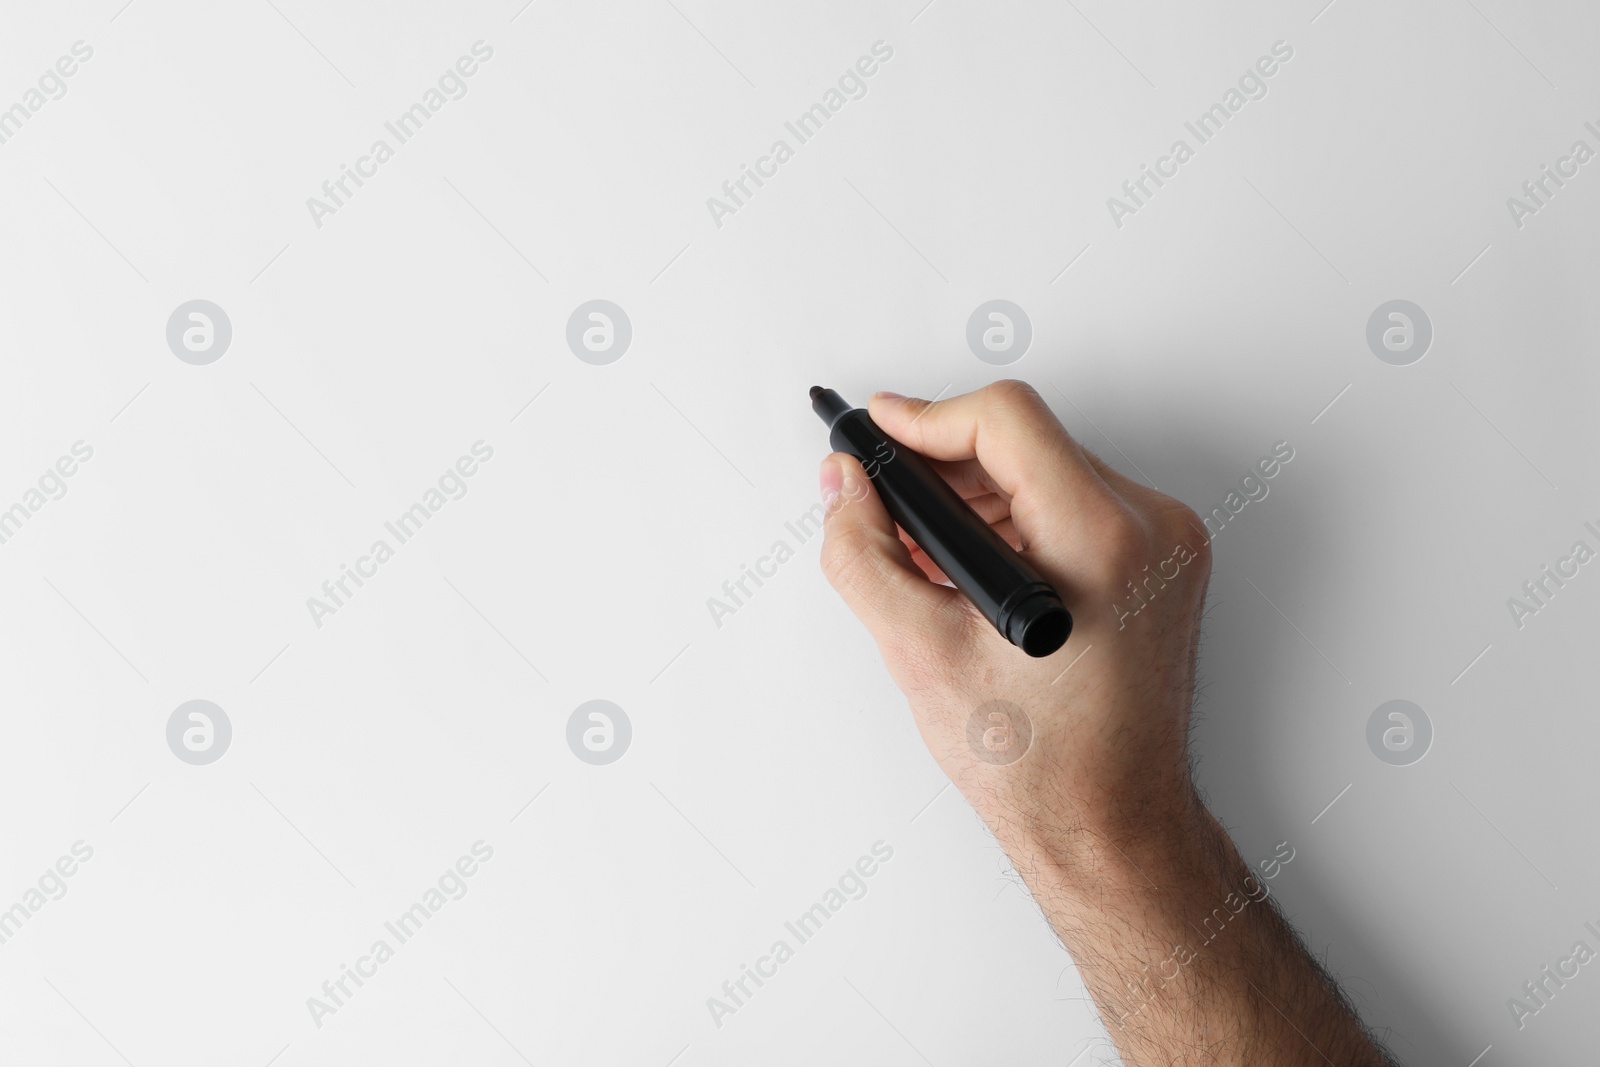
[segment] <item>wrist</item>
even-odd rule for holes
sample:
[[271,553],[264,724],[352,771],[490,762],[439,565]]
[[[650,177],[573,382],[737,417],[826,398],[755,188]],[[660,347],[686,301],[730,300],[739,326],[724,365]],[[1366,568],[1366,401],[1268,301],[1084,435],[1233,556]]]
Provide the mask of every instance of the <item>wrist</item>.
[[1241,863],[1228,835],[1205,808],[1192,788],[1186,787],[1164,798],[1142,798],[1138,804],[1109,805],[1079,811],[1073,819],[1037,814],[1027,805],[1006,805],[1008,811],[985,813],[986,820],[1019,872],[1037,892],[1047,892],[1068,903],[1103,908],[1109,898],[1127,902],[1206,892],[1228,880],[1230,871]]

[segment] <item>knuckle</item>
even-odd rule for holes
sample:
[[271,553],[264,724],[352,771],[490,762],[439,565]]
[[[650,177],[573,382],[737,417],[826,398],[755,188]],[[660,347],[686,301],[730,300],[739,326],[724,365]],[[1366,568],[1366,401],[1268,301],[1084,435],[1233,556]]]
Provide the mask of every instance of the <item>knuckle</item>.
[[1163,512],[1165,523],[1163,532],[1169,539],[1175,538],[1181,541],[1190,541],[1199,540],[1209,542],[1202,519],[1195,509],[1172,498],[1167,498]]
[[1195,512],[1176,500],[1165,498],[1138,511],[1124,510],[1121,515],[1108,519],[1097,529],[1097,542],[1100,546],[1098,576],[1112,592],[1143,591],[1151,598],[1170,586],[1187,592],[1178,602],[1187,602],[1188,594],[1205,590],[1212,566],[1209,539]]
[[1003,407],[1012,407],[1019,406],[1037,408],[1044,406],[1043,399],[1034,387],[1024,381],[1017,379],[1002,379],[987,386],[984,391],[987,399],[991,402]]
[[1203,589],[1208,583],[1212,570],[1213,558],[1210,539],[1204,535],[1187,539],[1178,543],[1189,554],[1189,561],[1186,570],[1195,585]]
[[1162,537],[1168,551],[1185,559],[1184,570],[1193,577],[1203,581],[1210,573],[1212,557],[1210,538],[1202,519],[1194,509],[1174,498],[1166,498],[1161,517],[1163,521]]
[[1029,383],[1015,379],[1004,379],[991,384],[981,391],[984,403],[983,416],[1001,431],[1000,436],[1010,441],[1014,447],[1044,454],[1063,449],[1070,451],[1079,447],[1039,392]]

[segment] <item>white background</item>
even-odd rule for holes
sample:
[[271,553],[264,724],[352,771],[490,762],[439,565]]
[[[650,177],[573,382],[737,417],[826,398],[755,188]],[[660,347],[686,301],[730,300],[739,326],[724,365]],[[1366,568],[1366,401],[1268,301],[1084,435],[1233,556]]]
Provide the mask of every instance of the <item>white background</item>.
[[[1519,1031],[1505,1002],[1600,923],[1594,661],[1600,565],[1587,566],[1519,630],[1506,602],[1600,521],[1594,422],[1599,163],[1587,166],[1519,229],[1505,202],[1600,120],[1599,12],[1578,0],[1285,3],[715,3],[708,0],[419,4],[112,0],[9,7],[0,15],[0,107],[10,106],[79,39],[94,55],[0,150],[0,508],[16,503],[78,439],[95,454],[0,550],[5,743],[0,748],[0,909],[81,839],[94,855],[0,950],[0,1046],[8,1063],[936,1064],[1110,1062],[1092,1002],[998,849],[927,755],[869,640],[783,525],[811,507],[825,438],[805,391],[958,393],[1010,374],[1035,383],[1075,435],[1120,468],[1208,513],[1280,439],[1296,457],[1217,539],[1195,740],[1202,786],[1252,862],[1287,840],[1297,857],[1272,884],[1285,910],[1406,1064],[1577,1063],[1592,1055],[1600,976],[1587,967]],[[739,1013],[715,1027],[705,1003],[880,839],[895,856]],[[480,439],[495,456],[349,603],[317,628],[305,604]],[[1139,213],[1115,226],[1105,203],[1281,39],[1294,57]],[[306,1003],[480,838],[495,857],[336,1014],[314,1025]],[[315,225],[305,204],[480,39],[494,56],[338,213]],[[720,228],[705,205],[880,39],[894,58]],[[1015,300],[1033,320],[1032,348],[1005,370],[980,362],[965,345],[967,316],[991,298]],[[1390,767],[1367,748],[1367,717],[1395,697],[1423,707],[1436,733],[1427,759]],[[1396,297],[1424,307],[1436,336],[1421,362],[1391,367],[1366,346],[1367,316]],[[635,736],[619,763],[587,766],[564,741],[572,709],[599,697],[625,708]],[[566,348],[567,316],[595,297],[626,308],[634,341],[617,363],[592,367]],[[197,697],[225,708],[235,734],[218,763],[190,767],[166,747],[168,715]],[[167,316],[196,297],[226,309],[234,340],[217,363],[191,367],[166,347]],[[736,614],[714,625],[706,601],[781,538],[799,550]]]

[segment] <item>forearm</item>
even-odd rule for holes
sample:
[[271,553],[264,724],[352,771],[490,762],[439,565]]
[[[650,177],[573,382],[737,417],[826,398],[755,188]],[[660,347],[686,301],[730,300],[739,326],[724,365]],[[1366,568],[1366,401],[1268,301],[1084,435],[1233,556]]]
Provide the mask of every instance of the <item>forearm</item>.
[[1244,863],[1224,831],[1196,800],[1181,814],[1140,830],[1078,828],[1066,836],[1038,823],[1002,818],[990,821],[1078,968],[1108,1031],[1129,1067],[1167,1067],[1178,1064],[1386,1066],[1390,1064],[1275,908],[1265,883]]

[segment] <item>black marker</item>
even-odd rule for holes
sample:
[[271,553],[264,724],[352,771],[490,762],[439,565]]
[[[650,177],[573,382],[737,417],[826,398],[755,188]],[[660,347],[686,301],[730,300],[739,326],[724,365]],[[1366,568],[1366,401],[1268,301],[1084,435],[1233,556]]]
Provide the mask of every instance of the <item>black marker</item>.
[[814,386],[810,391],[813,409],[829,426],[832,449],[855,456],[863,465],[892,518],[987,618],[1005,638],[1032,657],[1045,657],[1061,649],[1071,632],[1073,619],[1049,583],[985,522],[919,454],[892,439],[874,423],[865,409],[853,409],[833,390]]

